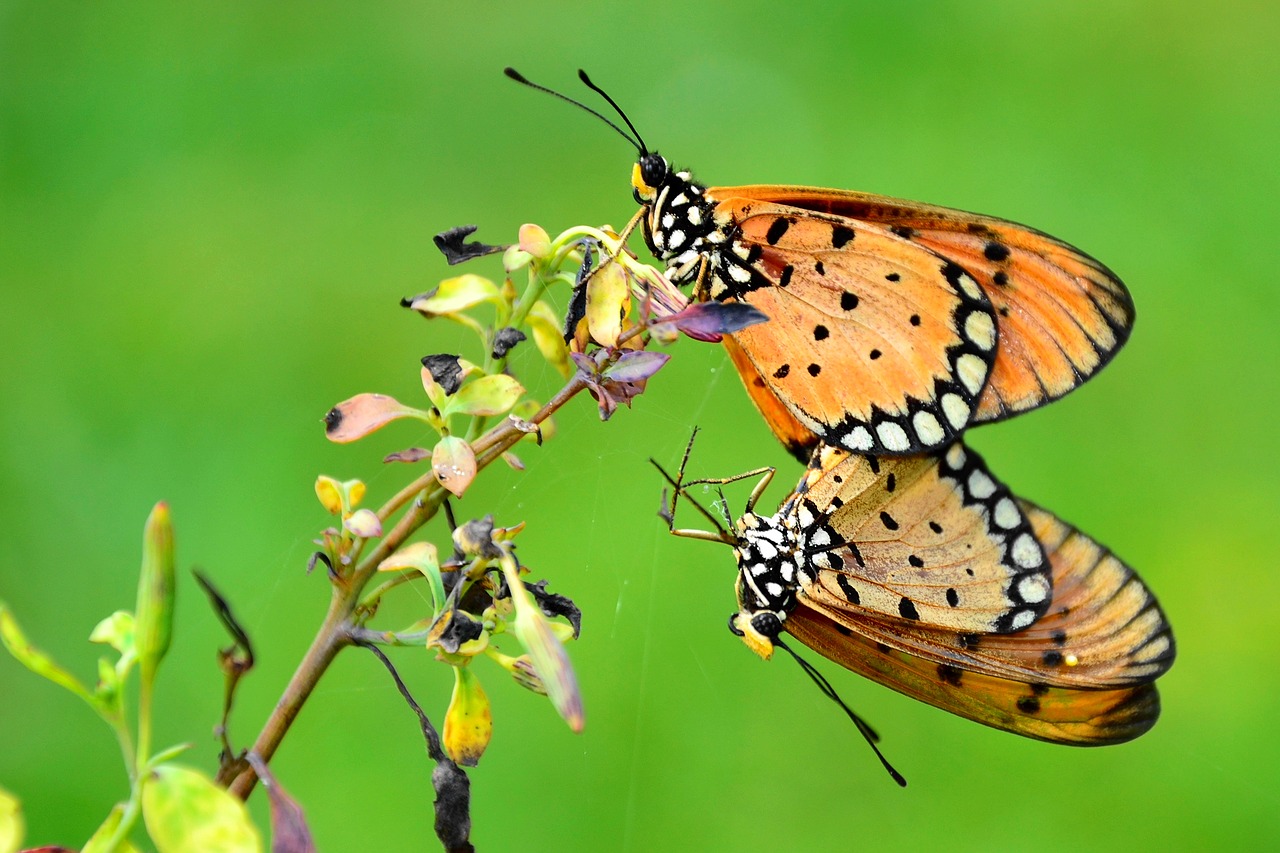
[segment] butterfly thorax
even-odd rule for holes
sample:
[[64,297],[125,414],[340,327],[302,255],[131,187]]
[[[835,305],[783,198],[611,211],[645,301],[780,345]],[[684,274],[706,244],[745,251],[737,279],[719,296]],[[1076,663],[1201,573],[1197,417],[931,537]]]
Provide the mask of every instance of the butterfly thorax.
[[718,222],[715,214],[716,202],[706,197],[706,188],[694,180],[689,171],[673,171],[666,160],[656,153],[645,153],[634,167],[632,181],[635,197],[646,209],[643,221],[644,236],[652,253],[667,264],[666,275],[676,284],[685,284],[695,280],[704,259],[715,269],[721,265],[721,247],[731,242],[731,224],[725,216]]
[[780,620],[784,620],[797,604],[796,596],[803,559],[796,532],[789,516],[762,517],[748,512],[737,523],[738,544],[734,548],[739,568],[738,594],[740,606],[748,613],[767,611],[774,613]]

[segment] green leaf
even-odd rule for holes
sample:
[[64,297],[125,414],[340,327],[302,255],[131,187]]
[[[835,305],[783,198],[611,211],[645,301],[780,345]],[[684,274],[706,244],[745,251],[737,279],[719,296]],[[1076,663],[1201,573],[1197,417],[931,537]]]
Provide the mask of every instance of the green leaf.
[[415,542],[402,547],[378,565],[378,571],[389,571],[415,569],[425,577],[432,592],[433,609],[438,610],[443,607],[445,596],[439,565],[437,549],[434,544],[427,542]]
[[474,452],[469,444],[464,440],[455,436],[446,436],[437,443],[432,452],[432,469],[437,481],[455,496],[461,497],[475,477],[477,469]]
[[486,301],[502,304],[501,293],[497,286],[487,279],[474,274],[466,274],[461,276],[443,280],[437,288],[429,292],[416,296],[409,300],[408,307],[428,316],[434,316],[462,311]]
[[107,818],[94,833],[82,848],[81,853],[138,853],[137,848],[126,840],[114,846],[110,845],[110,841],[115,834],[125,813],[126,805],[118,802],[113,808]]
[[448,403],[444,413],[447,415],[455,414],[489,416],[504,414],[512,408],[524,393],[524,387],[513,377],[503,374],[480,377],[463,385]]
[[198,771],[177,765],[162,765],[153,769],[143,788],[142,797],[143,815],[147,829],[159,853],[203,853],[208,850],[223,853],[260,853],[263,848],[259,833],[251,822],[244,803]]
[[143,557],[137,596],[135,624],[135,641],[142,678],[146,684],[152,683],[158,666],[168,651],[171,639],[175,592],[174,539],[172,524],[167,504],[162,502],[155,504],[144,529]]
[[135,624],[133,614],[127,611],[117,611],[110,616],[100,621],[90,634],[89,641],[110,645],[123,655],[135,652],[135,638],[134,634]]
[[0,853],[13,853],[18,850],[25,833],[25,826],[20,801],[14,796],[0,787]]
[[563,377],[569,377],[574,371],[569,355],[569,351],[560,328],[560,320],[552,309],[546,302],[538,301],[530,309],[525,321],[532,333],[536,345],[543,356]]
[[608,263],[596,271],[587,284],[586,297],[586,317],[591,338],[604,346],[615,346],[622,329],[622,320],[628,295],[628,286],[625,274],[619,263]]
[[504,554],[501,564],[515,609],[515,617],[511,624],[511,630],[527,652],[536,674],[554,707],[575,733],[583,731],[585,720],[582,698],[573,668],[566,651],[550,621],[544,615],[522,582],[513,557]]
[[67,689],[84,699],[96,708],[101,709],[101,705],[87,688],[70,673],[55,663],[48,655],[31,645],[13,617],[5,603],[0,602],[0,640],[13,657],[33,672]]

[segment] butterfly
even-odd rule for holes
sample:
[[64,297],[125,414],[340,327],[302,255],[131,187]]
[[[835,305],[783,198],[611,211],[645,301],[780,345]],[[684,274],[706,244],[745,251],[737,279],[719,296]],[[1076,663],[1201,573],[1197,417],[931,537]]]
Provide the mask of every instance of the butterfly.
[[1073,745],[1108,745],[1133,739],[1153,726],[1161,710],[1154,681],[1171,667],[1175,654],[1174,635],[1157,601],[1135,572],[1100,544],[1047,511],[1014,496],[975,452],[958,442],[937,455],[875,457],[821,444],[799,483],[772,517],[753,511],[773,469],[740,475],[765,474],[749,498],[747,511],[729,531],[705,511],[717,531],[674,529],[675,501],[693,485],[728,480],[683,480],[683,462],[667,518],[675,534],[729,543],[736,557],[738,611],[730,620],[730,629],[760,656],[769,659],[784,632],[850,670],[914,698],[979,723],[1040,740]]
[[1103,264],[1073,246],[1034,229],[994,217],[860,192],[793,186],[707,187],[648,147],[617,104],[580,70],[581,81],[605,98],[631,129],[634,139],[596,111],[506,69],[511,78],[569,101],[603,119],[639,150],[631,181],[646,242],[674,284],[693,284],[696,298],[749,303],[771,319],[725,337],[725,345],[750,395],[776,436],[802,461],[820,440],[852,451],[879,454],[913,454],[946,447],[971,424],[998,420],[1060,398],[1104,367],[1127,340],[1134,320],[1134,304],[1123,282]]

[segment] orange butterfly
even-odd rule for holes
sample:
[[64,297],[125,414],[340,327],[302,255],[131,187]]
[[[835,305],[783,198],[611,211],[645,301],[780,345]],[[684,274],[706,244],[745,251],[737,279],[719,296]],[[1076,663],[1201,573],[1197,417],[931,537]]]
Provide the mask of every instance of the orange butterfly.
[[606,99],[636,136],[634,140],[599,113],[506,69],[513,79],[570,101],[606,121],[641,152],[631,178],[646,241],[675,284],[696,283],[695,297],[750,303],[772,319],[725,337],[726,345],[750,395],[779,439],[802,460],[819,440],[857,452],[905,455],[946,447],[971,423],[994,421],[1060,398],[1102,368],[1126,341],[1135,316],[1131,297],[1117,276],[1089,255],[1044,233],[997,218],[859,192],[789,186],[705,187],[647,147],[617,104],[580,71],[583,82]]
[[[1150,729],[1160,712],[1154,680],[1170,668],[1176,651],[1171,630],[1155,598],[1132,570],[1102,546],[1046,511],[1013,496],[976,454],[958,442],[938,456],[880,457],[858,455],[824,445],[814,454],[803,479],[772,518],[751,511],[773,469],[739,475],[765,474],[732,532],[717,525],[717,532],[673,529],[675,534],[726,542],[733,547],[738,564],[737,595],[740,609],[729,624],[751,649],[768,659],[784,631],[845,668],[927,703],[986,725],[1042,740],[1079,746],[1126,742]],[[676,501],[691,485],[726,481],[682,481],[683,462],[668,517],[673,527]]]

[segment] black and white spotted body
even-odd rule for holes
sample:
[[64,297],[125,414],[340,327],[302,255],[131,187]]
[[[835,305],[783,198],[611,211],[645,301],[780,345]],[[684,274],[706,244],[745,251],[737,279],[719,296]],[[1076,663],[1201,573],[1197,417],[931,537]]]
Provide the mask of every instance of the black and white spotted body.
[[716,202],[705,197],[706,187],[695,181],[689,171],[672,171],[667,161],[656,153],[645,153],[636,165],[633,175],[633,188],[636,200],[647,208],[642,223],[644,236],[652,253],[667,264],[666,275],[676,285],[690,284],[697,278],[704,260],[708,265],[708,291],[711,297],[719,301],[734,299],[752,290],[772,286],[772,282],[754,268],[755,259],[747,247],[735,239],[737,229],[727,217],[715,215]]

